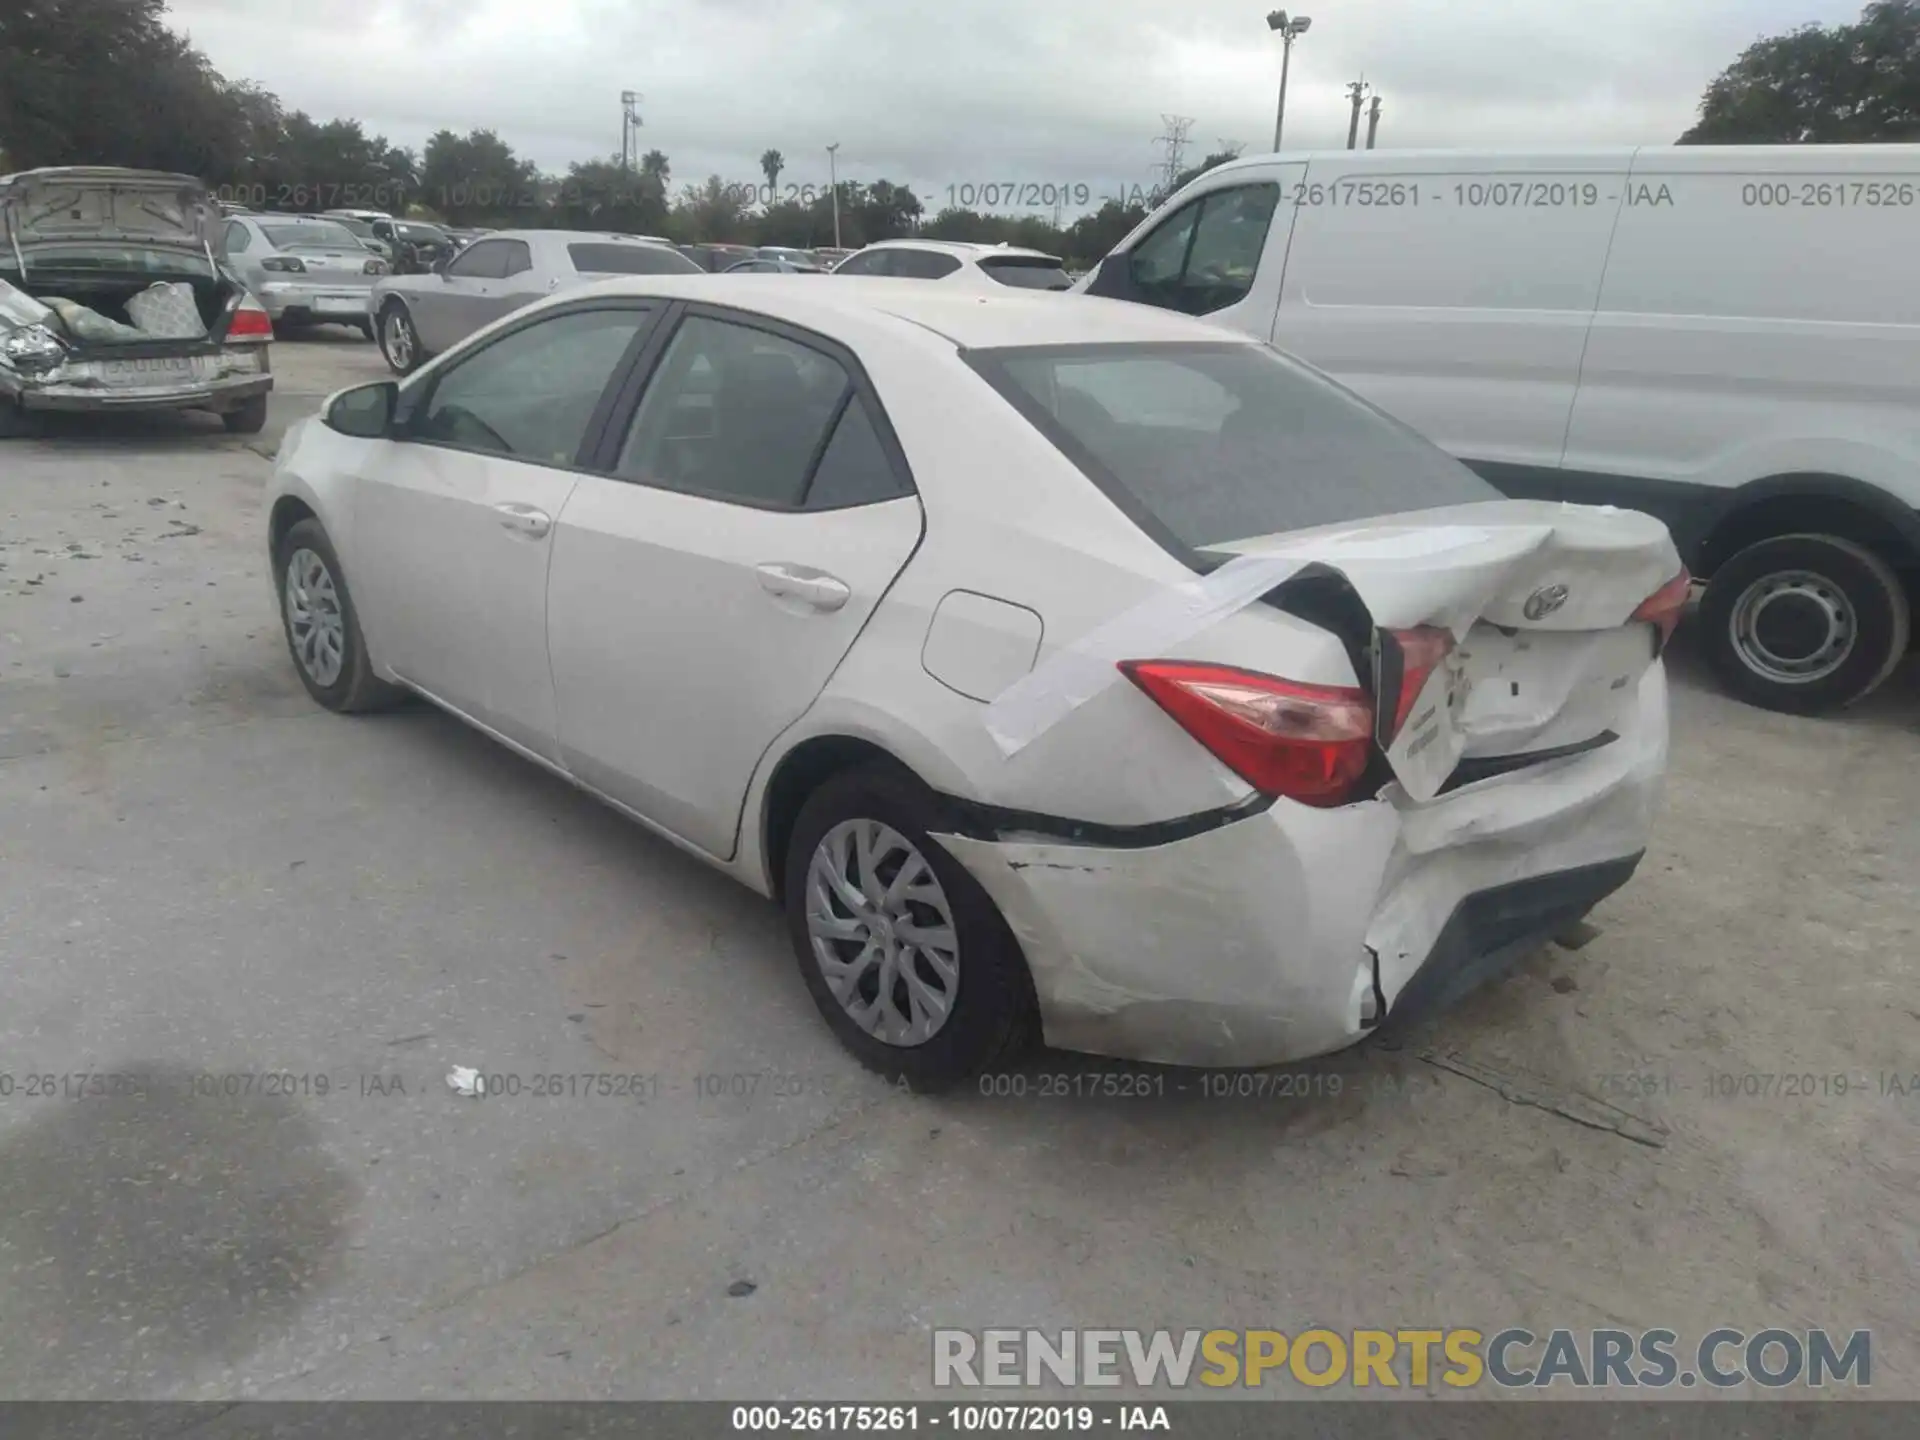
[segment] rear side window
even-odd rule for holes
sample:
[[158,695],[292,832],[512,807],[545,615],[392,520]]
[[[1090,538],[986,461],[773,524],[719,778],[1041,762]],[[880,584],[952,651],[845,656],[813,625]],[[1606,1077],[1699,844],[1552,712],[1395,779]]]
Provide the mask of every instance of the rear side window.
[[1497,490],[1419,435],[1317,373],[1260,344],[1123,344],[971,351],[967,361],[1144,529],[1177,551],[1378,516],[1502,498]]
[[1134,248],[1128,260],[1139,301],[1193,315],[1206,315],[1238,302],[1250,291],[1281,192],[1276,183],[1259,183],[1211,192],[1177,211]]
[[886,273],[899,277],[934,280],[946,277],[959,269],[962,263],[953,256],[933,251],[897,250],[892,253],[891,264]]
[[892,464],[861,396],[851,395],[807,489],[804,503],[809,510],[837,509],[896,498],[912,492]]
[[996,281],[1010,287],[1044,290],[1065,290],[1071,288],[1072,282],[1059,261],[1048,257],[1030,256],[987,257],[980,261],[980,268]]
[[631,275],[701,273],[702,267],[678,252],[664,247],[593,243],[574,243],[567,246],[569,258],[575,270],[582,273]]

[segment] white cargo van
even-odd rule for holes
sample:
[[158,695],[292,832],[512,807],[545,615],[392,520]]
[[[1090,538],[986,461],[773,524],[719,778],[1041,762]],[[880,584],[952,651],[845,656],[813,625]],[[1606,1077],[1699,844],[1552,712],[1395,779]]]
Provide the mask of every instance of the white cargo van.
[[1511,495],[1641,508],[1665,520],[1693,574],[1710,579],[1698,626],[1720,673],[1733,691],[1768,708],[1810,713],[1849,704],[1882,683],[1909,646],[1909,608],[1920,574],[1920,145],[1653,147],[1567,155],[1350,151],[1243,158],[1203,174],[1150,216],[1076,289],[1198,314],[1261,337],[1321,368],[1427,435]]

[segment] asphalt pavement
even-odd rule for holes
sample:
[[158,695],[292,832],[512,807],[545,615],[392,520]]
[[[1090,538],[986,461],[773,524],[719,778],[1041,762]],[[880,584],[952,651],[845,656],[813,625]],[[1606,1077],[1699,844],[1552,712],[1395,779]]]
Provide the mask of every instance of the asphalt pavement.
[[[295,681],[265,575],[262,448],[331,389],[385,373],[371,345],[346,334],[277,344],[271,430],[251,443],[202,418],[81,425],[0,448],[0,1395],[19,1397],[877,1398],[930,1394],[932,1326],[1349,1327],[1872,1327],[1877,1397],[1920,1398],[1920,1095],[1888,1094],[1877,1078],[1919,1069],[1920,690],[1911,668],[1858,713],[1825,722],[1764,715],[1722,697],[1678,650],[1673,777],[1655,848],[1583,949],[1551,947],[1416,1039],[1237,1084],[1044,1053],[1019,1073],[941,1100],[895,1093],[848,1060],[812,1009],[772,907],[428,708],[355,719],[320,712]],[[1786,1073],[1857,1077],[1853,1089],[1724,1096],[1715,1077]],[[484,1099],[448,1087],[457,1065],[489,1076]],[[1595,1097],[1640,1127],[1593,1125]]]

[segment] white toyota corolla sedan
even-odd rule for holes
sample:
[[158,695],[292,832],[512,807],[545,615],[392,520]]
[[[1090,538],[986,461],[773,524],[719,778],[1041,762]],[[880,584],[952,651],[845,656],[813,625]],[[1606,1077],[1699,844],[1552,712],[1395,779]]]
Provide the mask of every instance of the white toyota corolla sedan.
[[866,1065],[930,1089],[971,1077],[1037,1036],[1066,1049],[1185,1065],[1258,1066],[1332,1051],[1451,1001],[1575,920],[1629,878],[1646,846],[1668,755],[1664,647],[1688,586],[1665,527],[1637,512],[1510,500],[1369,404],[1267,346],[1183,317],[1102,300],[974,293],[887,279],[800,286],[780,277],[646,277],[571,292],[494,323],[405,380],[345,390],[286,437],[268,498],[271,567],[294,663],[315,700],[344,713],[419,694],[782,904],[804,981],[831,1027]]

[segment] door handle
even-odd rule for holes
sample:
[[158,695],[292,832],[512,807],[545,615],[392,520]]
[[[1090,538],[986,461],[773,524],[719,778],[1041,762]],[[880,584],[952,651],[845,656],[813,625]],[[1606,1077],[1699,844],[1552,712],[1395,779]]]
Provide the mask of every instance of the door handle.
[[511,530],[536,538],[545,537],[551,529],[552,521],[548,514],[532,506],[513,503],[501,503],[493,507],[502,525]]
[[842,608],[851,596],[851,589],[840,580],[817,570],[778,563],[765,563],[757,567],[762,588],[778,598],[797,600],[820,611],[831,612]]

